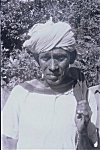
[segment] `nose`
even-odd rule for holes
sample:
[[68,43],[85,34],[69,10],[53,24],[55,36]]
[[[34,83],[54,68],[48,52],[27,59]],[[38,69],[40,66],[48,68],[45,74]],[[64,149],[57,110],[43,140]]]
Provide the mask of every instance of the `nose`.
[[57,65],[56,59],[55,61],[52,57],[49,69],[51,72],[58,72],[59,70],[58,63]]

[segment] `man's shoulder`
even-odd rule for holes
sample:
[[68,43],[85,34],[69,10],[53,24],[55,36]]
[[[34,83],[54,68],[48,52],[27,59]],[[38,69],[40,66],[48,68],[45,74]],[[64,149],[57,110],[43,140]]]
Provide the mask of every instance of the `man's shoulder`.
[[32,79],[34,80],[27,81],[23,83],[27,83],[33,86],[34,87],[41,87],[42,85],[41,81],[37,79]]
[[46,85],[44,81],[41,81],[37,79],[34,79],[30,81],[25,81],[25,82],[20,84],[20,85],[23,89],[29,91],[27,92],[33,93],[46,94],[51,94],[49,95],[54,94],[56,93],[50,88],[50,87]]
[[33,92],[37,89],[42,89],[43,88],[43,84],[38,80],[36,79],[32,79],[34,80],[26,81],[20,84],[21,87],[26,90],[30,92]]

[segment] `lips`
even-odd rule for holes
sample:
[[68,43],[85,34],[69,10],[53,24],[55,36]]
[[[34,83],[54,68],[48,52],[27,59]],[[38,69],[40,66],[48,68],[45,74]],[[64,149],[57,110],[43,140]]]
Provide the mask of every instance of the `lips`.
[[47,75],[47,78],[52,79],[57,79],[58,77],[54,75]]
[[58,79],[60,75],[60,74],[55,75],[53,74],[47,74],[46,77],[48,80],[53,80],[54,81],[58,80]]
[[58,73],[47,73],[46,76],[54,76],[58,77],[62,74]]

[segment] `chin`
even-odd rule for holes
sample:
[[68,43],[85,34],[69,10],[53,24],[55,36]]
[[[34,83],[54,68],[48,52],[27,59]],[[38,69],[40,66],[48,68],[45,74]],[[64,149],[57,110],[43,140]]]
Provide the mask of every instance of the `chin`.
[[61,84],[62,84],[62,82],[64,78],[64,74],[61,74],[61,75],[57,77],[58,76],[53,76],[45,75],[45,79],[47,83],[51,86],[57,86]]
[[57,81],[46,79],[48,80],[46,80],[49,85],[52,86],[56,86],[62,83],[62,80],[57,79],[59,80],[55,80]]

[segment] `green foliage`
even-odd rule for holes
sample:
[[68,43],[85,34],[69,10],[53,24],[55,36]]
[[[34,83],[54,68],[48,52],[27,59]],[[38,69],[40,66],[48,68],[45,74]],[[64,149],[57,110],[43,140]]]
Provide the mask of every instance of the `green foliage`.
[[61,21],[69,22],[71,25],[75,34],[76,42],[76,48],[78,52],[78,56],[77,60],[79,65],[80,65],[86,76],[87,82],[88,80],[88,85],[90,86],[98,84],[98,81],[96,79],[96,64],[99,59],[100,55],[100,9],[99,4],[100,4],[99,0],[43,0],[37,0],[39,1],[34,0],[34,1],[23,2],[19,1],[15,2],[15,3],[11,1],[7,2],[2,2],[1,5],[1,33],[2,49],[1,56],[2,54],[2,59],[1,63],[2,67],[1,71],[3,80],[5,80],[7,85],[12,88],[14,86],[20,82],[34,78],[41,78],[41,75],[39,67],[32,56],[26,51],[22,49],[22,45],[24,41],[28,38],[27,34],[29,29],[35,24],[38,23],[43,23],[47,21],[51,16],[54,22],[56,22],[60,20]]

